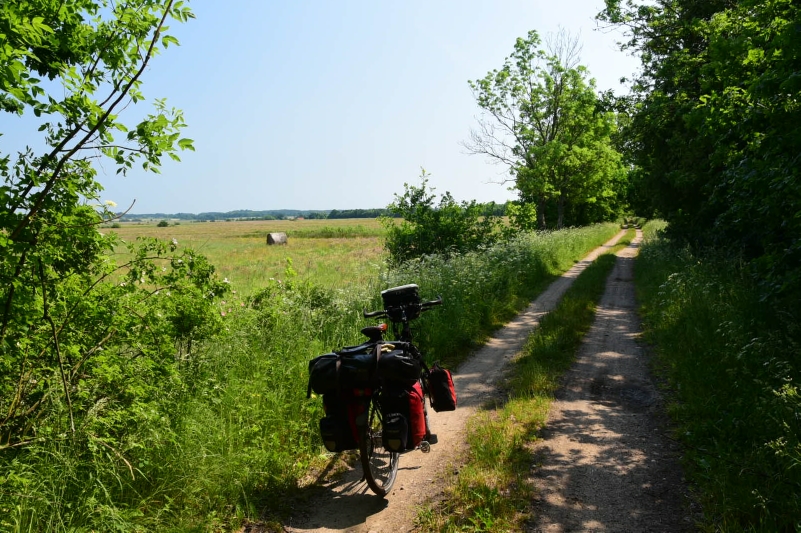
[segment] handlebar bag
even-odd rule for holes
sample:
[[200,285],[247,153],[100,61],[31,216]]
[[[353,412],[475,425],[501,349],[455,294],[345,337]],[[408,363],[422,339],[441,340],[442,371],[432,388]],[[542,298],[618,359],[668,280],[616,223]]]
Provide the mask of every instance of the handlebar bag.
[[433,367],[429,370],[427,380],[427,385],[431,406],[436,412],[451,411],[455,410],[457,405],[457,398],[451,372],[447,369],[440,367],[438,363],[434,363]]
[[400,452],[413,449],[418,446],[425,437],[427,431],[426,427],[422,389],[419,382],[415,381],[412,386],[390,381],[384,383],[381,393],[380,403],[382,414],[382,435],[384,447],[393,452]]

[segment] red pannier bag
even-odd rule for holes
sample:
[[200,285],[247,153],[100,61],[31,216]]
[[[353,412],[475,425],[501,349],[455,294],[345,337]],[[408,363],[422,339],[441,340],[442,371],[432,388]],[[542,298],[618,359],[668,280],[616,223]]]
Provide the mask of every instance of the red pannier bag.
[[356,423],[357,417],[364,414],[367,409],[371,389],[351,389],[341,394],[331,393],[323,395],[323,405],[326,416],[320,420],[319,427],[321,438],[326,449],[331,452],[339,452],[358,448],[358,431]]
[[396,382],[385,382],[382,390],[380,399],[383,423],[382,424],[382,439],[385,448],[393,452],[401,452],[414,449],[421,443],[427,434],[423,401],[423,394],[420,383],[416,381],[411,386]]
[[440,367],[438,363],[434,363],[433,367],[429,370],[427,378],[427,387],[432,408],[437,412],[448,411],[452,411],[456,409],[457,403],[457,398],[451,372],[447,369]]

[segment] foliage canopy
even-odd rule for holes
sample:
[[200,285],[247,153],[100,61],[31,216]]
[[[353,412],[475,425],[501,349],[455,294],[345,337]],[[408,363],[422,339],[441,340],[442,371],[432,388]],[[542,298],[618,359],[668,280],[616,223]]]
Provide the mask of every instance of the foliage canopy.
[[585,67],[578,65],[579,46],[576,40],[563,33],[550,41],[550,52],[543,51],[538,33],[532,30],[525,38],[518,38],[511,56],[506,59],[502,68],[490,72],[482,79],[469,82],[479,106],[484,112],[467,148],[509,168],[522,203],[535,203],[539,227],[544,229],[550,213],[555,213],[555,226],[586,224],[615,218],[620,212],[624,199],[626,175],[619,153],[613,148],[611,137],[616,127],[615,114],[601,109],[595,90],[594,80],[587,80],[588,73]]
[[674,237],[699,245],[730,248],[751,262],[767,293],[797,292],[801,287],[801,173],[799,162],[801,139],[801,5],[790,0],[715,0],[700,2],[693,0],[661,0],[645,3],[632,0],[608,0],[599,19],[628,28],[629,39],[623,47],[640,52],[643,65],[630,106],[631,122],[627,129],[632,164],[638,166],[637,197],[645,200],[637,208],[664,216]]

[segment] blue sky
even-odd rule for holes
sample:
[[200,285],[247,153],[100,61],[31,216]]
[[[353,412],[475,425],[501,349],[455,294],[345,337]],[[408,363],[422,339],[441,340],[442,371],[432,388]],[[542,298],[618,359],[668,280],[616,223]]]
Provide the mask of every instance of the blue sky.
[[[603,0],[492,0],[322,1],[207,0],[190,3],[197,18],[184,25],[173,23],[171,31],[181,42],[181,47],[171,47],[154,60],[143,78],[143,90],[148,99],[166,97],[169,105],[183,109],[188,127],[183,134],[195,140],[196,152],[182,152],[182,163],[165,163],[160,176],[137,171],[120,178],[109,164],[100,176],[105,198],[125,207],[136,201],[132,213],[226,211],[238,209],[339,209],[385,207],[407,182],[419,183],[420,166],[431,173],[429,182],[439,194],[449,190],[457,200],[502,201],[515,197],[505,186],[492,183],[506,177],[502,169],[477,155],[468,155],[459,142],[467,140],[479,112],[467,83],[502,65],[517,38],[534,28],[543,36],[563,28],[579,35],[583,44],[582,60],[600,88],[626,92],[617,80],[634,72],[638,62],[615,48],[620,34],[595,31],[594,15],[603,7]],[[147,109],[132,109],[131,122]],[[8,149],[1,137],[0,152]]]

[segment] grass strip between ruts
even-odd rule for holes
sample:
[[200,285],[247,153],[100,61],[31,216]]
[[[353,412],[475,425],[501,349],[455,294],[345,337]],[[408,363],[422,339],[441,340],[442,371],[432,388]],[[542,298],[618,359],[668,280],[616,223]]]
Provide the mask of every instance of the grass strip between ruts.
[[533,459],[529,444],[537,439],[539,430],[544,426],[560,377],[571,365],[581,341],[593,322],[596,308],[616,259],[614,253],[628,245],[636,234],[632,228],[621,240],[617,246],[594,261],[572,284],[555,310],[545,316],[528,340],[522,352],[513,363],[504,386],[506,399],[486,406],[468,422],[468,438],[469,450],[465,465],[449,471],[448,487],[442,501],[428,506],[418,513],[418,526],[425,531],[473,531],[478,532],[523,531],[526,520],[530,518],[533,489],[528,480]]

